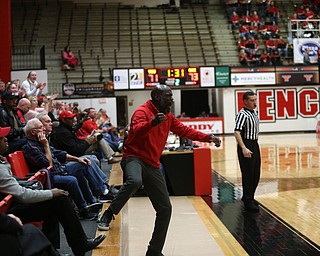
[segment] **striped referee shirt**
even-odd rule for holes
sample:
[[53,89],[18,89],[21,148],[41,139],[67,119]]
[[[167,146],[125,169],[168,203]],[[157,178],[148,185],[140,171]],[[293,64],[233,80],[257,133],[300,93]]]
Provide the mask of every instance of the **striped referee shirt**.
[[241,133],[241,137],[248,140],[258,140],[259,126],[259,119],[258,114],[256,110],[251,110],[244,108],[242,108],[236,116],[235,121],[235,131],[240,131]]

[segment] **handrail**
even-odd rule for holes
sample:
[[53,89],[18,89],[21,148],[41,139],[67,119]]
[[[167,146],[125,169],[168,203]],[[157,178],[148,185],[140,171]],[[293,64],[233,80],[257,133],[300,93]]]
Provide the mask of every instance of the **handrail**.
[[[303,33],[307,31],[314,32],[320,32],[320,19],[298,19],[296,20],[289,20],[288,23],[288,36],[291,38],[293,38],[293,32],[297,32],[295,36],[295,37],[299,38],[303,37]],[[313,28],[310,26],[309,28],[305,29],[302,27],[302,23],[305,23],[303,22],[308,22],[308,24],[315,23],[315,22],[317,23],[316,26],[313,26]],[[295,23],[297,24],[297,28],[296,29],[292,29],[292,25],[296,24]]]

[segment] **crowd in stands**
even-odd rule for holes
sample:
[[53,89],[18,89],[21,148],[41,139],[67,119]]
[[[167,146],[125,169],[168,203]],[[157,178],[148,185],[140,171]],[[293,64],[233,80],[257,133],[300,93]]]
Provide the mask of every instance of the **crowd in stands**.
[[[282,65],[282,58],[288,58],[292,53],[292,47],[289,46],[292,42],[292,38],[285,39],[280,33],[278,23],[280,20],[280,10],[275,1],[261,0],[257,0],[255,4],[250,1],[242,0],[226,0],[226,8],[232,29],[235,33],[239,33],[239,41],[238,45],[239,51],[239,61],[242,66],[254,66],[259,65],[263,66],[278,65]],[[311,37],[315,36],[314,32],[307,31],[320,25],[314,21],[319,15],[320,0],[303,0],[300,7],[296,10],[291,19],[292,29],[297,29],[299,20],[302,20],[300,27],[303,31],[304,37]],[[292,35],[297,37],[297,32]]]
[[[51,216],[56,215],[54,219],[59,221],[63,227],[66,234],[68,243],[75,255],[84,255],[84,252],[91,250],[104,240],[105,236],[100,236],[94,239],[87,238],[78,219],[91,220],[96,220],[104,202],[111,202],[118,191],[114,186],[109,184],[109,174],[102,170],[102,162],[109,164],[117,163],[121,160],[117,155],[121,155],[123,140],[120,136],[120,130],[112,125],[105,109],[101,109],[97,112],[94,108],[89,108],[82,111],[78,103],[70,104],[57,100],[57,95],[44,95],[43,90],[47,84],[38,82],[36,72],[32,71],[21,85],[19,80],[12,81],[6,84],[0,80],[0,93],[1,97],[0,112],[0,168],[4,176],[0,174],[0,201],[8,194],[12,194],[18,202],[18,206],[22,208],[33,208],[28,212],[9,208],[9,213],[14,213],[23,223],[35,220],[44,222],[42,231],[49,239],[54,248],[59,248],[59,231],[52,234],[52,227],[57,225]],[[12,175],[10,165],[6,159],[15,151],[22,151],[31,172],[35,173],[43,168],[50,168],[49,180],[53,189],[34,192],[20,186]],[[33,216],[29,214],[35,210],[39,209],[39,213]],[[73,200],[74,205],[68,200],[63,200],[67,196]],[[7,183],[9,179],[13,183],[10,188]],[[3,231],[0,225],[0,237]],[[77,236],[76,243],[74,236]],[[50,227],[47,231],[46,227]]]

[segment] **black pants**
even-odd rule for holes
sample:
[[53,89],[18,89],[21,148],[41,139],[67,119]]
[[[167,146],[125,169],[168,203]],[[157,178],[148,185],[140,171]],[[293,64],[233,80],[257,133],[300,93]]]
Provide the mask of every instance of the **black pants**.
[[43,232],[49,240],[53,245],[57,242],[57,235],[59,238],[59,230],[57,230],[57,220],[63,226],[67,241],[72,250],[75,255],[84,255],[84,253],[87,237],[82,227],[78,217],[71,204],[68,198],[64,196],[60,196],[47,201],[37,203],[29,204],[20,204],[10,209],[9,212],[15,215],[21,219],[23,223],[30,222],[34,222],[43,221]]
[[122,208],[133,194],[139,189],[142,184],[156,212],[156,217],[154,229],[149,245],[150,250],[154,251],[157,255],[161,255],[162,250],[165,242],[167,232],[171,217],[172,207],[170,202],[169,195],[164,178],[160,170],[147,164],[138,158],[132,157],[128,157],[122,160],[121,165],[126,177],[126,181],[121,188],[115,198],[111,203],[110,208],[114,214],[118,214]]
[[242,139],[246,147],[253,152],[251,158],[247,158],[243,156],[242,150],[238,144],[237,150],[239,163],[242,175],[242,179],[243,195],[242,199],[244,202],[249,201],[254,199],[254,195],[260,179],[261,160],[260,151],[259,145],[257,140],[250,140]]

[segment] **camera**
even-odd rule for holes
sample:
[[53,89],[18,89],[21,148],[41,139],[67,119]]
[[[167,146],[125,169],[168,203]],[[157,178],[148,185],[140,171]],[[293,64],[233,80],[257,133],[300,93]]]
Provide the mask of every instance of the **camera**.
[[98,142],[99,141],[103,138],[103,135],[102,134],[98,134],[96,137]]

